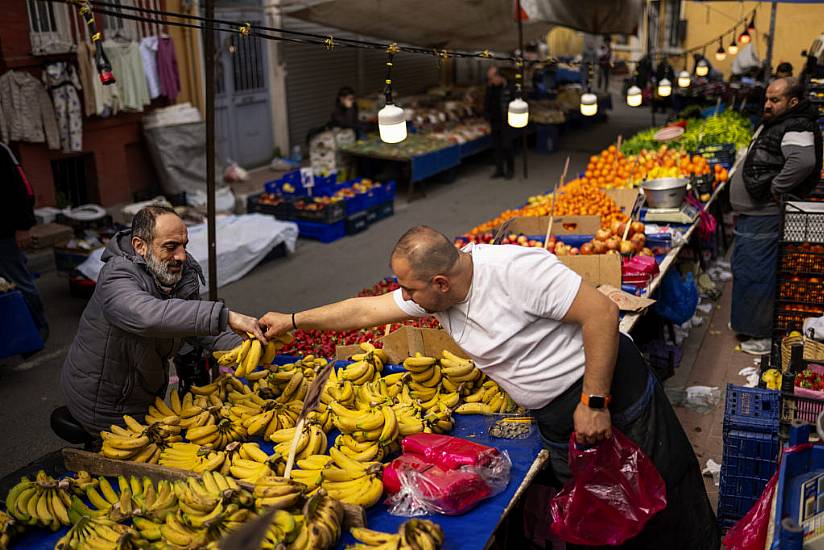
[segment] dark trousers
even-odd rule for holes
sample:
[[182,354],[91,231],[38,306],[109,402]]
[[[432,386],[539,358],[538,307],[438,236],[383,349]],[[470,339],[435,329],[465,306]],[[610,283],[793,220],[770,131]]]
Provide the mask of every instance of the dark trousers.
[[513,136],[508,127],[503,126],[501,127],[492,127],[491,132],[492,143],[496,168],[496,173],[511,176],[514,172],[514,153]]
[[599,79],[598,77],[599,88],[607,92],[609,88],[609,83],[610,67],[607,65],[600,65],[599,68]]
[[48,326],[42,302],[33,278],[27,267],[27,259],[18,246],[14,238],[2,238],[0,242],[0,276],[15,284],[22,294],[38,330],[45,339]]
[[[610,406],[613,425],[638,445],[652,460],[665,482],[667,489],[667,507],[651,519],[641,534],[618,548],[626,549],[715,550],[720,547],[720,536],[715,517],[705,490],[699,465],[693,449],[662,387],[652,374],[643,357],[630,339],[621,334],[611,393],[613,400]],[[550,452],[551,465],[557,478],[563,483],[572,478],[568,462],[568,443],[573,430],[573,413],[580,400],[583,381],[581,380],[542,409],[533,412],[537,420],[542,438]]]
[[756,338],[770,338],[772,333],[774,306],[777,281],[777,266],[780,217],[775,215],[765,216],[739,215],[736,223],[734,246],[731,261],[733,284],[731,308],[731,326],[736,333]]

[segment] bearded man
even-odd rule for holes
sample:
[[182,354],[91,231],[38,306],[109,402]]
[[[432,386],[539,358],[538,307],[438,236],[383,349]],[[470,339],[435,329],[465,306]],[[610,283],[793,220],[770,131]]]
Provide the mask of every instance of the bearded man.
[[199,263],[185,251],[189,236],[186,227],[173,209],[151,205],[139,211],[133,220],[132,228],[117,233],[108,244],[102,258],[105,264],[100,273],[94,293],[82,315],[77,333],[63,366],[61,380],[63,395],[70,413],[90,434],[95,435],[115,424],[122,424],[124,414],[142,417],[156,396],[164,398],[168,384],[170,363],[185,342],[211,350],[234,348],[248,332],[265,342],[256,319],[230,310],[222,303],[200,300],[199,284],[204,278]]

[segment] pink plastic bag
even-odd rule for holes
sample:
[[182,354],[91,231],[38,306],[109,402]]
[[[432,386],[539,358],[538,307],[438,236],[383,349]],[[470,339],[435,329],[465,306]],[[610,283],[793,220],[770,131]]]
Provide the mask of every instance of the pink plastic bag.
[[418,433],[405,437],[402,441],[403,452],[415,454],[424,458],[426,462],[439,465],[447,469],[453,469],[463,466],[483,466],[488,464],[499,456],[499,452],[496,448],[483,445],[460,438],[451,436],[428,433]]
[[553,534],[568,543],[587,545],[614,545],[621,544],[638,535],[651,517],[666,507],[666,490],[665,483],[652,462],[637,445],[613,427],[613,436],[593,447],[585,449],[576,448],[574,432],[569,443],[569,464],[573,476],[550,503],[553,522],[551,527]]

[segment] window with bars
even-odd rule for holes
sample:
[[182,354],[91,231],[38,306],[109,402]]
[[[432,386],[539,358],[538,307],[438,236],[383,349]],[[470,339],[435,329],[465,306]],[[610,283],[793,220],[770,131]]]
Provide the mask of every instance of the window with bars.
[[50,2],[43,0],[27,0],[27,6],[29,18],[30,38],[33,54],[38,55],[65,53],[73,50],[74,44],[69,22],[69,6]]
[[233,84],[233,88],[235,92],[240,92],[258,90],[265,87],[264,72],[261,41],[258,37],[249,37],[235,41],[235,51],[232,56]]

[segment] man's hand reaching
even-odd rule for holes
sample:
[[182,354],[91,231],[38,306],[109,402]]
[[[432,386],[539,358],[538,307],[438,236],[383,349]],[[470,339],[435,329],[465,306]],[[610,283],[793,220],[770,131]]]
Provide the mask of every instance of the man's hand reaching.
[[291,314],[286,314],[274,312],[269,312],[262,316],[259,321],[259,325],[261,330],[265,331],[265,337],[271,339],[285,334],[293,329]]
[[581,403],[579,403],[574,413],[574,428],[577,444],[594,445],[605,439],[611,438],[611,416],[608,409],[593,409]]
[[231,329],[238,334],[247,338],[250,333],[263,344],[267,344],[267,339],[264,335],[260,327],[258,320],[253,317],[238,313],[233,311],[229,311],[228,318],[228,324]]

